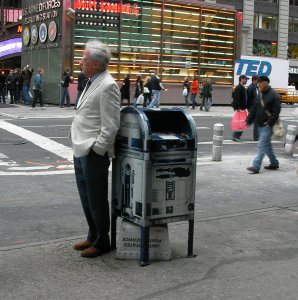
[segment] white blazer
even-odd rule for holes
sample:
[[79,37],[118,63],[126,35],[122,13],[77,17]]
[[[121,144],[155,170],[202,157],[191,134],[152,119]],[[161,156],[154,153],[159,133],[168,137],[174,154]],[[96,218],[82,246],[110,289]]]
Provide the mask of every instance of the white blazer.
[[78,104],[71,128],[71,139],[73,147],[73,152],[75,157],[80,157],[88,155],[91,149],[99,155],[103,155],[107,152],[110,157],[114,157],[114,144],[116,135],[120,125],[120,92],[117,84],[107,70],[106,70],[97,77],[86,92],[84,90]]

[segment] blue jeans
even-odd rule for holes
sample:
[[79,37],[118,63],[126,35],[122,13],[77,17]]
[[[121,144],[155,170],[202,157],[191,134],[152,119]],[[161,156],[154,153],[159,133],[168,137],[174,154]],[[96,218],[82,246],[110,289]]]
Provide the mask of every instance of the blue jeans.
[[199,104],[195,101],[196,97],[197,94],[195,93],[191,93],[192,108],[195,109],[195,106]]
[[212,106],[212,98],[210,97],[205,97],[204,99],[204,103],[205,111],[209,111],[211,106]]
[[158,107],[159,109],[160,99],[160,91],[158,90],[152,90],[152,95],[153,99],[152,100],[148,106],[150,108],[154,107],[155,105],[157,109]]
[[274,166],[279,166],[279,163],[273,150],[271,140],[273,132],[271,126],[268,125],[263,127],[259,126],[259,136],[258,149],[258,153],[253,162],[253,167],[257,170],[259,171],[261,167],[263,158],[264,158],[265,154],[267,155],[270,161],[270,164]]
[[186,108],[190,107],[189,106],[188,98],[189,96],[189,92],[185,97],[184,95]]
[[104,156],[96,154],[92,149],[87,156],[79,157],[74,157],[74,161],[75,175],[78,189],[83,209],[89,228],[87,238],[87,240],[91,242],[94,247],[98,248],[111,246],[110,245],[109,235],[110,221],[108,195],[108,178],[110,161],[107,152]]
[[65,97],[66,99],[67,105],[69,108],[70,104],[70,99],[69,94],[68,87],[61,87],[61,95],[60,106],[63,106],[65,102]]
[[29,87],[30,86],[25,85],[24,84],[22,89],[23,91],[23,100],[24,104],[29,104],[30,102]]

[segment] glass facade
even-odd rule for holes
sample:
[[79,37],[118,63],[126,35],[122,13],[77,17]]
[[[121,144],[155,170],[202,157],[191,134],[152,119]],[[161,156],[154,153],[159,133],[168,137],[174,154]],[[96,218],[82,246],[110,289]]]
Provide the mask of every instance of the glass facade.
[[254,40],[253,45],[253,55],[260,56],[267,56],[276,57],[277,55],[277,42],[266,41],[260,40]]
[[289,44],[288,49],[288,54],[289,58],[296,59],[298,58],[298,44]]
[[149,75],[159,68],[164,82],[179,83],[187,76],[191,77],[198,74],[200,78],[209,77],[216,84],[232,84],[233,70],[233,64],[235,53],[235,11],[215,9],[198,5],[177,4],[173,2],[140,0],[132,1],[111,1],[107,2],[97,1],[89,1],[87,6],[86,1],[74,0],[74,8],[76,12],[74,39],[74,73],[79,73],[79,63],[82,57],[85,42],[89,39],[96,38],[109,45],[112,51],[112,59],[109,69],[116,80],[122,80],[127,73]]
[[289,32],[298,32],[298,18],[293,17],[289,17]]
[[278,16],[277,16],[270,14],[260,13],[256,12],[254,15],[254,28],[257,29],[276,30],[277,30],[278,26]]

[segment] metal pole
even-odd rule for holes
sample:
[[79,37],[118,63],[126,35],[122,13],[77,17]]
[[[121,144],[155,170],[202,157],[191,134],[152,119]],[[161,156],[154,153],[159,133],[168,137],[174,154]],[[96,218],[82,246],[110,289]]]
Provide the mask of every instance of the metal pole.
[[111,247],[112,249],[116,249],[117,248],[116,245],[116,233],[117,219],[117,215],[113,208],[112,207],[111,222]]
[[222,159],[222,151],[223,137],[224,125],[219,123],[215,123],[217,124],[214,124],[213,135],[213,143],[212,156],[212,160],[215,161],[221,161]]
[[287,131],[285,147],[285,154],[287,154],[291,156],[293,156],[293,152],[295,137],[296,139],[297,126],[293,125],[288,125],[287,127]]
[[148,226],[141,226],[141,241],[140,260],[140,264],[141,266],[145,266],[150,264],[149,261],[149,231],[150,227]]
[[194,220],[189,220],[189,224],[188,241],[188,246],[187,257],[189,258],[196,257],[196,255],[194,255],[193,250],[193,244],[194,228]]

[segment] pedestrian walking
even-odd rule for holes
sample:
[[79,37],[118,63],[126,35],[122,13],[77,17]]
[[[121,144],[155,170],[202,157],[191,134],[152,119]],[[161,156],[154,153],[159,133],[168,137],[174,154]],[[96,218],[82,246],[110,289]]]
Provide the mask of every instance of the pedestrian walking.
[[255,122],[258,126],[259,134],[258,149],[258,153],[253,161],[252,166],[248,167],[247,170],[252,173],[255,174],[259,173],[262,163],[264,156],[267,155],[270,161],[269,165],[264,166],[265,169],[270,170],[277,170],[279,167],[279,162],[276,156],[271,143],[273,131],[273,126],[277,120],[278,120],[281,108],[280,103],[280,97],[277,92],[273,90],[269,84],[271,82],[267,76],[260,76],[258,80],[259,94],[250,111],[246,121],[247,125],[251,125]]
[[190,93],[190,83],[187,76],[184,78],[183,87],[182,85],[183,89],[183,93],[182,93],[184,97],[185,102],[185,106],[188,110],[189,106],[188,98]]
[[31,109],[35,109],[36,103],[39,101],[41,109],[45,108],[44,107],[42,92],[43,84],[43,79],[42,77],[44,73],[44,69],[40,68],[38,68],[38,72],[37,73],[34,77],[33,86],[33,100],[31,105]]
[[152,76],[149,82],[150,88],[151,86],[152,95],[153,99],[152,100],[147,107],[152,108],[155,106],[157,107],[155,108],[159,108],[160,102],[160,96],[161,90],[165,90],[165,89],[161,81],[159,72],[157,70]]
[[[259,76],[257,75],[253,75],[251,84],[247,87],[246,91],[247,95],[247,109],[250,111],[252,109],[253,105],[256,100],[259,93],[258,86],[258,80]],[[254,123],[253,128],[253,138],[256,142],[258,139],[258,127],[257,123]]]
[[78,76],[77,92],[76,103],[75,101],[75,106],[74,108],[76,109],[78,102],[82,93],[86,86],[88,79],[82,71],[81,71],[79,75]]
[[77,243],[73,246],[75,250],[81,250],[80,256],[88,258],[99,256],[110,251],[110,240],[109,236],[110,220],[108,194],[108,183],[110,158],[114,156],[114,148],[115,138],[120,125],[120,91],[117,84],[108,71],[108,66],[111,56],[109,48],[97,40],[91,40],[86,43],[81,65],[82,71],[89,79],[85,89],[79,101],[74,117],[71,128],[71,138],[73,147],[75,175],[78,189],[82,205],[89,229],[86,240],[82,242]]
[[6,92],[6,75],[4,71],[2,70],[0,74],[0,102],[1,104],[1,99],[4,104],[6,104],[6,98],[5,100]]
[[[247,96],[245,86],[244,86],[249,78],[245,75],[240,75],[239,78],[239,83],[236,87],[232,95],[232,106],[235,112],[236,111],[241,111],[246,110],[247,106]],[[233,136],[232,137],[233,141],[239,142],[243,131],[238,130],[233,132]]]
[[64,107],[65,101],[66,99],[66,106],[69,107],[70,107],[70,103],[69,88],[69,84],[72,82],[73,78],[70,74],[70,69],[65,69],[65,70],[62,75],[61,86],[61,96],[60,103],[59,107],[62,108]]
[[138,74],[137,77],[135,84],[135,90],[133,98],[134,99],[133,102],[133,106],[136,107],[137,107],[138,104],[137,101],[139,97],[139,96],[143,94],[143,81],[140,74]]
[[14,70],[10,70],[10,73],[7,75],[6,80],[7,89],[10,97],[10,104],[12,104],[14,99],[14,87],[15,89],[14,82],[14,78],[13,80],[14,74]]
[[[202,99],[201,106],[203,102],[204,103],[204,107],[205,111],[209,111],[212,105],[212,91],[213,89],[210,80],[207,78],[206,77],[203,81],[202,90],[201,88],[200,95]],[[200,110],[202,110],[202,108],[200,105]]]
[[28,65],[27,65],[23,68],[22,75],[23,89],[22,87],[23,95],[23,102],[25,105],[29,105],[30,103],[30,96],[29,89],[30,91],[31,80],[34,70],[33,68]]
[[121,95],[121,105],[123,105],[123,101],[126,100],[127,100],[127,105],[130,106],[130,74],[126,74],[126,75],[122,83],[122,85],[120,89]]
[[149,76],[148,75],[145,79],[143,87],[143,94],[144,96],[143,107],[147,107],[147,106],[151,101],[151,92],[150,81],[151,77]]
[[196,101],[196,97],[199,91],[199,82],[197,77],[195,76],[192,81],[190,89],[191,89],[191,97],[192,105],[192,109],[195,109],[198,104]]

